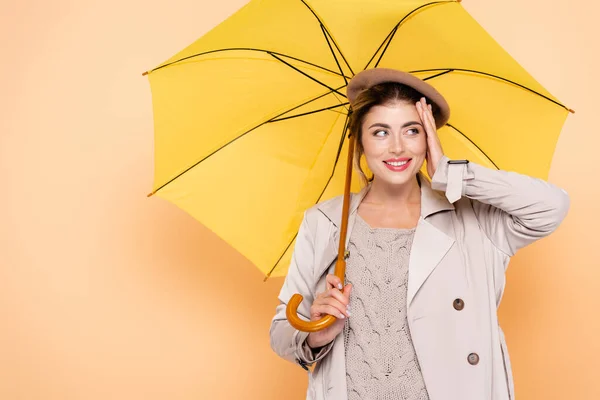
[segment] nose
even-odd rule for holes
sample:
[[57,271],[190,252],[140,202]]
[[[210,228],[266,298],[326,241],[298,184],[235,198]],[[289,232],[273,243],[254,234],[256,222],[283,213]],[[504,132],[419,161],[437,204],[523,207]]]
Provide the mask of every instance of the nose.
[[389,141],[389,149],[390,153],[397,154],[401,154],[403,150],[404,146],[401,133],[394,133],[389,136],[390,140]]

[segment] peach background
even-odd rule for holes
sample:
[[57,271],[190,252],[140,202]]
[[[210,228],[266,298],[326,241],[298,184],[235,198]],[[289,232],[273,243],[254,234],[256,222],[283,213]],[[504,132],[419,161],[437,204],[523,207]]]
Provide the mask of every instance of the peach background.
[[[168,58],[239,8],[244,1],[213,2],[183,1],[154,2],[103,0],[2,2],[0,33],[2,56],[1,70],[0,167],[2,180],[0,246],[0,399],[303,399],[308,378],[301,368],[278,358],[269,347],[268,330],[282,279],[272,279],[265,283],[252,265],[184,212],[157,198],[146,199],[152,180],[153,125],[149,84],[141,73]],[[549,179],[569,191],[573,206],[567,219],[555,234],[521,251],[510,263],[507,292],[500,312],[512,358],[518,399],[600,399],[600,335],[598,282],[600,247],[591,232],[600,222],[596,206],[599,193],[598,130],[593,124],[599,86],[595,68],[598,63],[598,6],[592,1],[550,2],[542,0],[464,0],[463,5],[490,33],[557,97],[578,112],[567,119]]]

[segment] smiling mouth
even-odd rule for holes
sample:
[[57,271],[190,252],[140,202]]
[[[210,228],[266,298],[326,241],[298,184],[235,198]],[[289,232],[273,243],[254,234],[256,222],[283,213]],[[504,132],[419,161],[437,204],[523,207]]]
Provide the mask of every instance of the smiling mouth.
[[382,161],[387,164],[395,167],[399,167],[404,165],[408,163],[408,162],[412,160],[405,160],[407,161],[396,162],[392,162]]

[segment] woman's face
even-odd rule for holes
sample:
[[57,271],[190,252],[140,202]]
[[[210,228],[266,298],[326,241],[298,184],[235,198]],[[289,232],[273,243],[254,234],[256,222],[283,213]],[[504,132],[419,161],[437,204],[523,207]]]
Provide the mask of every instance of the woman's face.
[[402,185],[412,180],[419,171],[425,161],[427,146],[426,134],[415,104],[404,102],[394,102],[383,105],[373,106],[365,116],[362,123],[362,142],[367,164],[375,176],[375,179],[394,185]]

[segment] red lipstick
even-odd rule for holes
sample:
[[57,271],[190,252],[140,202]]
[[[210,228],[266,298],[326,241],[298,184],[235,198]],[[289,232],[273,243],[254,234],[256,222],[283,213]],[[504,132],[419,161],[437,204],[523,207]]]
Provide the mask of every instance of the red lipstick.
[[[406,157],[404,158],[397,158],[385,160],[384,163],[385,166],[392,171],[396,172],[400,172],[405,170],[409,167],[411,163],[411,159]],[[406,162],[402,165],[397,166],[389,164],[391,162],[395,163],[402,162]]]

